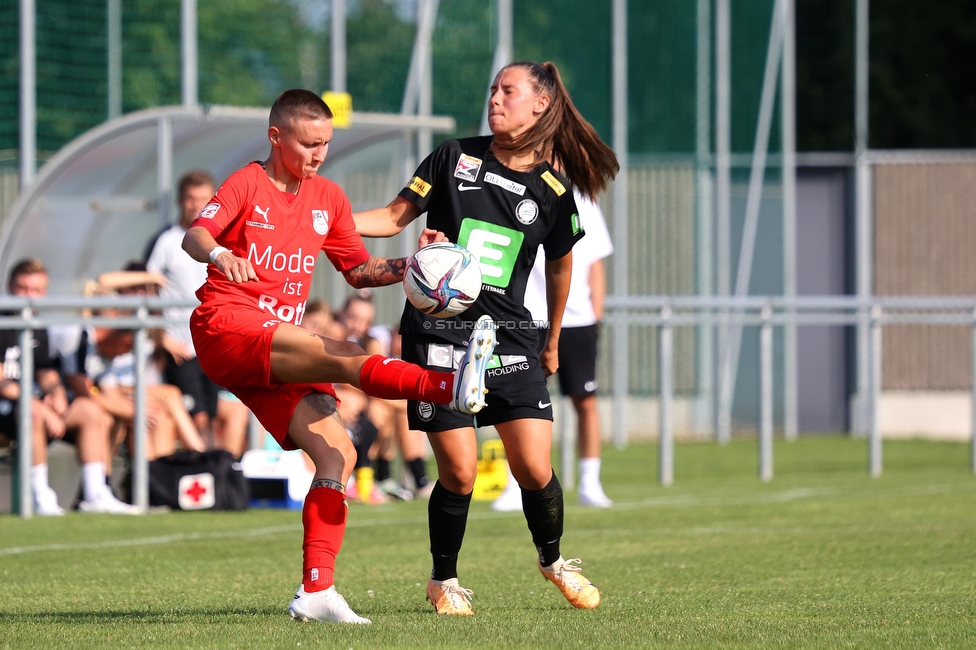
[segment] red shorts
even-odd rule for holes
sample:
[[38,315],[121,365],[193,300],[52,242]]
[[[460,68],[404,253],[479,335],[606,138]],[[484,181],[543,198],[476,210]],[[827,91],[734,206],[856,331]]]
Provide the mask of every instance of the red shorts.
[[269,314],[235,303],[222,303],[210,302],[195,308],[190,320],[191,334],[199,362],[206,375],[218,385],[232,392],[250,409],[265,428],[285,450],[298,448],[288,435],[288,427],[296,405],[308,393],[321,393],[336,396],[332,383],[283,383],[271,379],[271,353],[273,336],[280,322],[269,318]]

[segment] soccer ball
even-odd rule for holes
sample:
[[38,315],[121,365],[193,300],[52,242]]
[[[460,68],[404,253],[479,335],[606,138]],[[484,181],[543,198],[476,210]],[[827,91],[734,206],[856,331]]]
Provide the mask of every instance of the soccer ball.
[[478,262],[467,249],[449,242],[439,242],[423,247],[408,259],[403,280],[404,291],[411,304],[424,313],[433,317],[446,318],[461,314],[476,301],[481,290],[482,276]]

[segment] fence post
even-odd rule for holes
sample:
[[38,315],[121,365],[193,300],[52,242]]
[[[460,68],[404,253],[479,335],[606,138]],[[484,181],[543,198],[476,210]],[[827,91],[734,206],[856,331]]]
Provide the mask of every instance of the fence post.
[[759,473],[761,480],[768,482],[773,476],[773,336],[771,320],[772,316],[772,307],[768,302],[763,305],[761,312],[760,341],[760,419],[759,442]]
[[[30,482],[33,456],[33,443],[32,402],[34,390],[34,361],[33,330],[26,326],[20,333],[19,344],[21,353],[20,364],[21,369],[20,384],[20,393],[18,401],[18,423],[19,433],[17,445],[18,451],[18,502],[17,506],[21,517],[28,519],[33,516],[33,496]],[[23,309],[24,320],[32,318],[32,309],[28,306]]]
[[613,313],[613,330],[614,334],[613,353],[614,364],[613,373],[613,439],[616,447],[621,450],[627,445],[627,433],[626,429],[628,425],[626,416],[629,374],[628,335],[628,324],[625,311],[621,309]]
[[558,425],[560,445],[561,468],[560,481],[565,489],[570,490],[576,487],[575,467],[576,453],[575,435],[578,427],[573,427],[570,418],[576,419],[575,409],[572,407],[571,398],[563,396],[555,391],[551,392],[557,396],[552,399],[554,414],[558,405]]
[[[148,509],[148,465],[146,449],[147,431],[147,409],[145,376],[148,333],[147,333],[144,323],[139,325],[135,333],[134,351],[136,371],[135,390],[135,404],[132,459],[132,503],[144,512]],[[140,319],[144,320],[148,314],[147,307],[143,306],[138,309],[137,313]]]
[[972,364],[971,415],[971,472],[976,475],[976,309],[973,313],[972,342],[972,352],[971,350]]
[[871,307],[869,331],[869,372],[869,402],[868,406],[869,420],[869,472],[872,477],[879,477],[882,472],[882,445],[879,427],[879,418],[882,376],[882,336],[881,323],[882,309],[880,305],[876,303]]
[[671,322],[672,308],[666,303],[661,309],[661,323],[659,328],[659,480],[661,485],[665,487],[671,486],[673,482],[674,465],[673,450],[673,338],[673,326]]

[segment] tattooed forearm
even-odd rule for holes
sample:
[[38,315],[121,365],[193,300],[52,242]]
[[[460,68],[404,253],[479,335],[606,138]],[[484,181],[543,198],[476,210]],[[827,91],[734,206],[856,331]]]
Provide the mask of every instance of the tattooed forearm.
[[306,404],[318,413],[326,417],[334,415],[337,411],[337,403],[334,396],[322,393],[310,393],[303,398]]
[[384,286],[402,281],[405,272],[406,258],[387,258],[371,257],[370,259],[358,266],[344,272],[344,276],[351,285],[357,288],[374,287]]
[[345,493],[345,486],[340,481],[332,479],[316,479],[312,484],[311,489],[322,487],[329,488]]

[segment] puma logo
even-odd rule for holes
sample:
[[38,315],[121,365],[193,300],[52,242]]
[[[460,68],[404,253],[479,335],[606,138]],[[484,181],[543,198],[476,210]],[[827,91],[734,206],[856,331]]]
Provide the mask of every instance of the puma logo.
[[270,209],[270,206],[263,210],[257,205],[254,206],[254,211],[263,217],[265,223],[269,223],[268,218],[268,213]]

